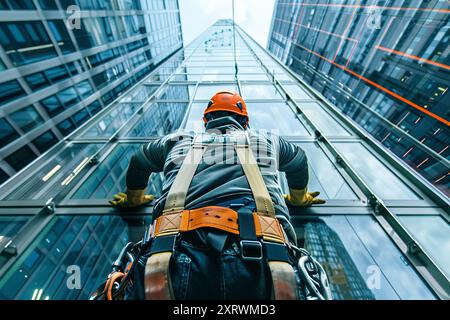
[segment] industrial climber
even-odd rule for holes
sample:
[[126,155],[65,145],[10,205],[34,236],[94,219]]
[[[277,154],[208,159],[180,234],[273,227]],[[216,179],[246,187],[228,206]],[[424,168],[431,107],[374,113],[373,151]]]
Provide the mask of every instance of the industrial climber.
[[[127,208],[140,206],[151,201],[154,197],[145,193],[151,173],[163,172],[165,177],[162,194],[154,204],[153,221],[140,245],[139,253],[127,268],[119,262],[120,272],[111,274],[105,287],[110,299],[118,296],[117,289],[122,290],[121,297],[127,299],[299,299],[312,298],[331,299],[325,272],[318,262],[303,249],[298,248],[287,205],[294,206],[307,206],[326,203],[317,197],[320,192],[307,192],[308,172],[307,157],[301,148],[269,132],[259,132],[248,129],[249,119],[245,102],[238,93],[222,91],[212,97],[204,112],[205,133],[196,135],[192,133],[180,131],[142,146],[131,159],[127,173],[127,193],[118,193],[110,203],[115,206]],[[278,171],[285,171],[290,191],[290,195],[283,195],[278,179]],[[131,270],[133,274],[129,277],[123,269]],[[128,282],[126,288],[121,287],[126,278]]]

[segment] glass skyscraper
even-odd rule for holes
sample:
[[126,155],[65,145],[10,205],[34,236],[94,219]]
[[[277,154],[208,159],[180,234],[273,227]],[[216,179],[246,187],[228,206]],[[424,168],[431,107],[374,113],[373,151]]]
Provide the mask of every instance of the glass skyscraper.
[[361,1],[277,0],[269,38],[268,49],[302,79],[401,159],[446,195],[450,196],[450,121],[450,96],[448,91],[450,84],[450,3],[444,0],[384,1],[373,0]]
[[112,1],[98,0],[93,1],[73,0],[1,0],[0,8],[0,184],[8,179],[102,110],[128,89],[144,78],[162,61],[182,46],[181,24],[177,0],[116,0]]
[[[326,205],[291,209],[291,219],[298,235],[299,244],[312,252],[328,271],[335,299],[429,299],[448,298],[450,270],[449,249],[448,200],[396,158],[380,143],[369,137],[353,122],[260,46],[238,26],[227,20],[219,20],[191,43],[178,51],[146,77],[73,133],[69,140],[60,142],[47,153],[0,187],[0,299],[85,299],[106,277],[121,248],[129,241],[139,241],[151,218],[152,205],[135,209],[117,209],[107,204],[114,194],[125,189],[125,176],[130,157],[139,145],[180,129],[200,132],[204,130],[202,115],[212,95],[224,89],[241,92],[249,109],[250,127],[257,130],[271,130],[303,148],[308,156],[310,175],[309,190],[320,191]],[[161,174],[152,174],[148,187],[149,193],[159,195],[163,181]],[[280,173],[280,182],[287,193],[286,177]]]

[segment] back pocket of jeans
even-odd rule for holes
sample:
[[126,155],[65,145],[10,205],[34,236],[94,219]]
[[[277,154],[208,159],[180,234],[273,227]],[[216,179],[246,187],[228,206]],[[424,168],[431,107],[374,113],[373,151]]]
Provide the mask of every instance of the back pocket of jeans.
[[186,299],[187,294],[189,286],[191,265],[191,259],[186,254],[182,253],[177,253],[174,257],[171,266],[170,274],[172,287],[176,300],[182,300]]

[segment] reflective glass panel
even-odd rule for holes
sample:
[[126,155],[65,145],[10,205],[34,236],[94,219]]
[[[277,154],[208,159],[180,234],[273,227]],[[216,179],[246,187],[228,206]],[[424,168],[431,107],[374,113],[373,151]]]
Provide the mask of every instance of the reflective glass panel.
[[245,100],[256,99],[282,99],[282,97],[275,87],[272,85],[255,85],[243,84],[242,87],[242,96]]
[[235,79],[235,75],[233,74],[206,74],[202,76],[201,80],[204,81],[234,81]]
[[233,83],[227,83],[229,84],[213,85],[199,85],[195,96],[195,100],[210,100],[212,96],[216,93],[220,91],[229,91],[238,92],[237,84]]
[[356,200],[358,199],[356,195],[352,190],[331,161],[329,159],[322,150],[316,143],[303,143],[299,145],[305,152],[308,158],[309,168],[309,177],[308,189],[312,191],[321,191],[320,197],[325,199]]
[[319,105],[316,103],[303,102],[299,102],[298,104],[300,108],[309,118],[325,135],[330,136],[350,136],[350,133],[341,125],[328,113]]
[[202,77],[202,75],[183,74],[175,74],[177,75],[173,75],[170,79],[171,82],[175,82],[194,81],[199,81]]
[[261,73],[265,74],[264,70],[261,67],[257,66],[251,66],[253,67],[247,66],[240,66],[238,70],[239,73]]
[[350,164],[365,181],[370,188],[380,197],[385,200],[415,200],[420,199],[416,194],[391,171],[387,168],[370,152],[362,145],[358,143],[334,143],[337,148],[349,162]]
[[193,131],[199,133],[204,131],[203,113],[207,105],[207,103],[193,103],[190,108],[189,114],[188,114],[186,122],[185,127],[186,130]]
[[450,278],[450,226],[442,217],[438,216],[398,216],[398,218],[411,233],[413,236],[423,247],[437,263],[445,274]]
[[193,96],[193,94],[195,89],[195,85],[180,85],[173,84],[166,86],[163,90],[163,92],[159,95],[158,99],[163,100],[189,101]]
[[0,242],[4,245],[7,243],[2,243],[3,238],[1,237],[8,237],[10,238],[15,236],[30,218],[30,216],[20,216],[16,215],[12,216],[6,216],[0,215]]
[[107,114],[101,119],[93,126],[86,131],[83,135],[83,137],[88,138],[93,138],[108,137],[115,133],[127,120],[129,120],[134,113],[139,107],[139,104],[127,103],[122,103],[117,105],[114,110]]
[[159,86],[145,85],[141,85],[130,94],[126,96],[126,97],[122,99],[122,102],[140,102],[145,101],[157,90]]
[[308,136],[310,135],[304,126],[290,108],[289,106],[284,103],[256,103],[248,102],[247,107],[250,119],[249,124],[251,129],[259,129],[272,130],[279,135],[300,136]]
[[229,66],[227,67],[206,67],[202,70],[204,74],[234,74],[235,70],[234,66]]
[[58,188],[67,178],[80,164],[89,159],[101,145],[96,144],[73,144],[68,146],[52,160],[36,170],[33,175],[20,185],[18,185],[12,193],[8,194],[4,200],[45,200],[55,196],[60,189]]
[[30,106],[15,112],[14,113],[10,115],[10,117],[14,122],[17,126],[18,126],[25,132],[27,132],[31,130],[39,125],[44,122],[42,118],[33,107]]
[[182,103],[168,102],[169,103],[159,102],[152,105],[145,113],[138,122],[134,125],[132,130],[127,135],[132,137],[161,136],[173,132],[178,129],[181,125],[187,111],[188,103]]
[[295,84],[285,84],[283,85],[285,89],[290,95],[293,99],[298,100],[312,100],[312,99],[307,92],[302,89],[299,85]]
[[253,81],[269,81],[269,76],[268,78],[267,74],[246,74],[240,73],[242,74],[238,74],[238,76],[239,80],[244,81],[248,81],[246,80]]
[[398,250],[374,219],[369,216],[323,216],[309,219],[305,218],[294,224],[298,231],[298,237],[301,245],[305,247],[324,267],[328,274],[334,299],[338,300],[357,299],[435,299],[433,295],[403,255]]
[[[131,158],[140,145],[138,144],[119,144],[107,157],[107,158],[98,165],[96,169],[82,184],[76,192],[72,195],[71,199],[112,199],[113,195],[126,190],[126,174]],[[160,174],[152,174],[149,180],[149,184],[147,190],[148,193],[158,196],[162,189],[162,178]]]
[[[88,299],[89,295],[105,280],[110,270],[112,262],[116,259],[123,246],[130,240],[130,228],[119,216],[74,216],[57,216],[53,219],[0,281],[0,299],[35,300],[59,300]],[[80,290],[69,286],[74,283],[73,276],[76,272],[79,277]],[[141,218],[141,226],[145,223]]]

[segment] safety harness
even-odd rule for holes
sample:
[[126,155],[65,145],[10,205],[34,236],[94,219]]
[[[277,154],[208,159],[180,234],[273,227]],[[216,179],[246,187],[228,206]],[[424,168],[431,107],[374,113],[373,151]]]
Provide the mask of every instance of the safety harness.
[[[275,215],[275,209],[254,156],[250,147],[248,136],[240,132],[232,135],[202,135],[196,136],[169,191],[162,215],[155,220],[152,228],[150,253],[145,270],[145,293],[146,299],[154,300],[159,299],[174,299],[170,279],[169,268],[170,260],[175,249],[177,240],[182,233],[205,227],[220,229],[239,236],[240,242],[241,255],[244,260],[266,260],[271,273],[273,284],[273,299],[297,299],[297,287],[294,270],[290,262],[286,236]],[[207,150],[213,146],[223,146],[232,144],[252,191],[256,207],[255,213],[245,207],[236,211],[229,208],[213,206],[192,210],[185,210],[185,201],[188,190],[199,164]]]
[[[208,135],[196,136],[169,191],[162,215],[156,219],[146,232],[142,241],[136,244],[128,243],[114,262],[107,280],[90,296],[90,300],[114,300],[123,299],[128,285],[134,282],[133,275],[136,271],[137,262],[143,255],[148,256],[144,275],[145,299],[174,299],[170,281],[169,266],[171,257],[176,247],[178,239],[182,233],[206,227],[218,229],[239,236],[242,259],[249,261],[257,261],[266,260],[270,269],[273,285],[272,299],[297,299],[297,286],[293,267],[292,267],[288,249],[292,251],[297,260],[298,272],[304,286],[306,300],[331,300],[332,296],[326,272],[318,261],[312,257],[308,251],[289,242],[284,230],[275,216],[275,210],[260,170],[250,148],[248,136],[240,132],[233,135]],[[185,201],[188,190],[197,169],[207,149],[214,146],[224,146],[224,144],[233,146],[253,194],[256,211],[251,210],[244,206],[236,211],[228,207],[212,206],[191,210],[185,210]]]

